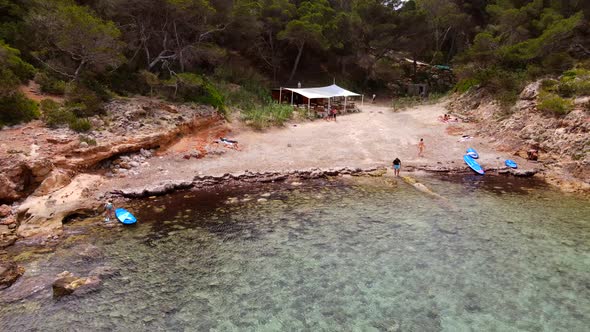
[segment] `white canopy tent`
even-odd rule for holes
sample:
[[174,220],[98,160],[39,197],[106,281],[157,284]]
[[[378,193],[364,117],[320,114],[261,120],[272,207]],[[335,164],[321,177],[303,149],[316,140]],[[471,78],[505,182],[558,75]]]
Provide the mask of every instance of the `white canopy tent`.
[[361,106],[364,102],[364,95],[358,94],[342,88],[335,84],[331,84],[333,85],[323,87],[307,88],[285,88],[281,87],[280,90],[279,100],[282,100],[282,90],[292,91],[291,104],[293,104],[293,93],[300,94],[308,99],[308,110],[310,107],[311,99],[329,99],[335,97],[344,97],[345,99],[344,109],[346,109],[346,103],[348,97],[362,97]]

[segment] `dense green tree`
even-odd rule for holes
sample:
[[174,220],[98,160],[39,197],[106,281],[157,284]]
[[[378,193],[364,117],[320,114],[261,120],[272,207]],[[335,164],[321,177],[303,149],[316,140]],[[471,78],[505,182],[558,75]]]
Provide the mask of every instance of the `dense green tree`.
[[[434,64],[452,64],[460,77],[503,93],[509,90],[512,96],[526,78],[530,79],[545,75],[557,75],[574,66],[583,66],[590,56],[590,1],[580,0],[222,0],[0,0],[0,40],[5,40],[0,45],[0,95],[8,98],[17,94],[18,86],[31,78],[33,70],[27,61],[44,68],[36,77],[45,91],[67,91],[66,95],[74,105],[87,100],[91,103],[105,101],[107,89],[124,94],[129,92],[159,94],[178,100],[206,100],[213,104],[223,104],[214,87],[224,87],[229,82],[245,86],[257,98],[264,100],[267,96],[266,88],[260,88],[267,80],[258,74],[263,73],[277,82],[295,82],[296,74],[317,79],[317,73],[331,72],[360,87],[385,88],[391,81],[401,83],[412,78],[421,82],[417,68],[418,61]],[[3,102],[23,106],[27,103],[20,96]],[[88,106],[78,114],[92,114]],[[414,71],[407,64],[407,58],[414,62]]]
[[314,1],[304,1],[297,7],[297,17],[289,22],[283,31],[278,34],[279,39],[287,40],[297,47],[297,52],[288,81],[292,81],[297,71],[303,51],[306,46],[324,49],[329,49],[331,41],[327,37],[329,31],[335,28],[334,12],[327,0],[318,0]]
[[22,84],[33,76],[34,68],[20,58],[20,52],[0,40],[0,128],[6,124],[13,124],[25,121],[30,121],[38,116],[36,104],[24,96],[18,89],[19,85]]
[[121,33],[113,22],[104,20],[96,16],[89,8],[76,5],[69,1],[59,1],[55,3],[42,3],[29,15],[28,22],[31,30],[36,32],[37,44],[34,55],[36,59],[40,61],[52,70],[73,80],[77,80],[84,71],[89,70],[93,72],[102,72],[108,68],[114,68],[120,65],[125,59],[121,53],[124,45],[120,39]]

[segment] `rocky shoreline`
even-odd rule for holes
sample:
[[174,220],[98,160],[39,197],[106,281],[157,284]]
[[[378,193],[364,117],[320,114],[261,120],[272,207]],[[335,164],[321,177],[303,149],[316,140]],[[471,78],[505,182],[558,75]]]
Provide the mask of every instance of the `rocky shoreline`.
[[[306,180],[340,176],[382,176],[387,172],[387,167],[383,166],[378,167],[364,168],[356,168],[348,167],[324,169],[315,168],[302,170],[292,170],[284,172],[251,172],[247,171],[238,173],[228,173],[220,175],[201,175],[197,176],[191,181],[168,181],[145,187],[130,188],[121,190],[115,190],[109,193],[111,197],[140,198],[165,195],[178,191],[192,189],[205,189],[241,183],[252,183],[297,182]],[[417,172],[455,174],[470,174],[473,172],[466,167],[460,166],[447,167],[445,166],[405,166],[405,172]],[[502,175],[510,175],[520,177],[531,177],[538,173],[538,169],[519,170],[506,168],[488,168],[486,171]]]
[[[286,183],[295,186],[301,185],[306,181],[323,178],[336,177],[382,177],[387,175],[387,166],[360,168],[348,167],[325,169],[316,168],[301,170],[292,170],[284,172],[252,172],[246,171],[232,174],[228,173],[220,175],[200,175],[189,181],[164,181],[154,185],[131,188],[103,193],[99,196],[77,196],[67,192],[68,196],[74,199],[56,212],[43,206],[43,213],[36,212],[28,204],[24,204],[19,207],[22,216],[24,210],[28,213],[37,213],[36,217],[29,215],[27,220],[19,220],[18,227],[11,228],[19,231],[20,244],[25,248],[54,248],[71,235],[63,233],[63,221],[73,214],[82,217],[93,217],[101,213],[103,200],[109,197],[116,201],[122,199],[137,199],[165,195],[184,190],[214,190],[221,187],[247,184]],[[54,286],[56,296],[61,296],[73,293],[80,285],[84,290],[88,284],[91,290],[99,286],[101,280],[94,278],[81,278],[68,275],[58,277]],[[463,166],[431,166],[423,165],[413,166],[405,166],[404,172],[408,173],[465,174],[471,174],[470,170]],[[9,287],[13,283],[25,272],[23,268],[8,260],[4,260],[0,273],[0,280],[5,287]],[[91,175],[90,179],[83,174],[78,178],[74,178],[74,186],[82,193],[90,186],[96,186],[97,181],[101,181],[99,176]],[[536,174],[538,170],[512,170],[505,168],[498,169],[488,169],[492,174],[530,177]],[[35,223],[34,227],[41,225],[48,226],[36,228],[39,232],[28,233],[33,229],[26,221]],[[18,238],[14,235],[12,241],[3,244],[3,248],[14,244]]]
[[472,134],[479,137],[486,137],[496,150],[506,152],[511,155],[526,159],[527,151],[532,148],[538,150],[540,154],[538,162],[542,169],[541,175],[545,181],[565,192],[590,193],[590,158],[588,140],[590,129],[590,102],[588,97],[579,98],[574,101],[574,108],[570,113],[563,115],[551,114],[540,111],[537,107],[541,86],[540,82],[535,82],[530,84],[524,89],[515,105],[509,110],[504,109],[483,89],[475,89],[465,94],[453,96],[447,107],[452,114],[475,124],[478,130]]

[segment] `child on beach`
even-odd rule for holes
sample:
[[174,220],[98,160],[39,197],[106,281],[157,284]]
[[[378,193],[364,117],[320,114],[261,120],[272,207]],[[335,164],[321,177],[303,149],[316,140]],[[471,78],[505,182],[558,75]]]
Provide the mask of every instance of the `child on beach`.
[[336,121],[337,111],[337,109],[336,108],[332,108],[330,112],[330,117],[332,117],[334,121]]
[[396,158],[393,162],[394,175],[397,176],[399,176],[401,166],[401,162],[399,158]]
[[111,218],[114,218],[114,207],[111,201],[107,201],[105,205],[105,222],[110,222]]
[[425,149],[425,145],[423,139],[424,138],[421,138],[419,143],[418,144],[418,156],[421,157],[422,157]]

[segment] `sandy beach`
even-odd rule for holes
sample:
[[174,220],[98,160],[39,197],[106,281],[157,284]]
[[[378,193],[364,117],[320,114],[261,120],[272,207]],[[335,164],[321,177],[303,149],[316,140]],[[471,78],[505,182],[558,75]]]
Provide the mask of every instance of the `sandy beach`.
[[[382,104],[365,104],[362,112],[339,116],[336,122],[321,120],[299,123],[290,123],[281,128],[274,128],[264,131],[254,131],[238,121],[228,123],[228,137],[239,142],[239,150],[227,148],[222,156],[209,156],[202,159],[183,159],[176,146],[162,152],[160,156],[150,159],[149,166],[139,168],[139,174],[120,178],[112,178],[104,184],[109,190],[113,190],[152,184],[161,181],[191,180],[195,175],[216,175],[246,171],[259,172],[299,170],[312,168],[361,167],[359,168],[389,166],[394,158],[401,158],[403,167],[421,167],[441,165],[452,167],[463,166],[462,156],[468,147],[475,147],[481,155],[480,163],[485,167],[501,167],[505,158],[514,158],[508,154],[495,151],[489,143],[475,136],[470,140],[461,142],[462,135],[475,135],[475,125],[468,123],[443,123],[438,118],[446,112],[444,102],[395,112],[389,106]],[[185,137],[182,144],[188,149],[200,147],[203,141],[203,133],[195,133],[195,138]],[[425,140],[426,150],[423,157],[418,157],[417,145],[421,137]],[[208,142],[212,144],[219,137],[209,137]],[[518,163],[526,163],[519,158]]]

